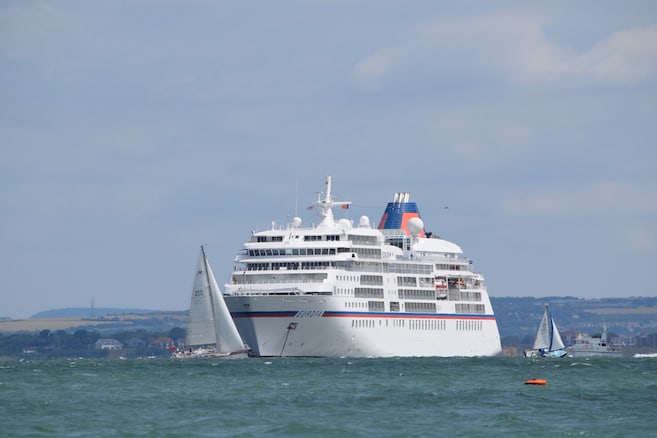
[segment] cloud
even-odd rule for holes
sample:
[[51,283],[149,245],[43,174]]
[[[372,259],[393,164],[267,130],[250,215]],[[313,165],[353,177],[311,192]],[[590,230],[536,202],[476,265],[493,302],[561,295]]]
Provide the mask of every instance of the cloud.
[[585,51],[579,53],[550,41],[537,19],[529,16],[508,15],[484,17],[449,22],[441,20],[428,21],[417,26],[406,40],[377,50],[360,60],[355,66],[352,77],[356,87],[364,91],[376,91],[402,83],[407,85],[418,81],[430,83],[435,87],[443,83],[486,81],[519,84],[536,84],[557,86],[628,85],[650,78],[657,72],[657,25],[631,28],[615,32]]
[[554,46],[544,46],[542,51],[538,50],[530,63],[518,63],[521,71],[526,80],[534,82],[560,82],[566,85],[629,85],[651,77],[657,72],[657,25],[627,29],[613,33],[583,53],[574,53],[568,50]]
[[503,210],[512,216],[533,215],[564,215],[564,216],[601,214],[619,216],[632,216],[657,213],[657,186],[643,186],[617,182],[598,182],[578,188],[566,187],[555,187],[546,189],[522,198],[510,199],[504,203]]

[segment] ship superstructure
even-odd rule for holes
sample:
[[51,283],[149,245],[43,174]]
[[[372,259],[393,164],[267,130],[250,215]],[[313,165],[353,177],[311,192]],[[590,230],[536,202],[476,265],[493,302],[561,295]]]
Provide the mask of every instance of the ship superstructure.
[[346,218],[335,220],[333,208],[347,209],[351,202],[334,200],[331,193],[331,178],[327,177],[325,191],[312,206],[320,212],[321,220],[317,226],[303,227],[301,218],[295,217],[288,226],[253,233],[239,255],[229,283],[224,288],[224,298],[242,338],[257,356],[294,356],[317,357],[340,356],[368,357],[409,356],[487,356],[501,354],[500,336],[482,274],[472,271],[472,265],[457,244],[427,234],[415,203],[409,201],[409,193],[396,193],[386,209],[378,228],[373,228],[368,217],[362,215],[356,224]]

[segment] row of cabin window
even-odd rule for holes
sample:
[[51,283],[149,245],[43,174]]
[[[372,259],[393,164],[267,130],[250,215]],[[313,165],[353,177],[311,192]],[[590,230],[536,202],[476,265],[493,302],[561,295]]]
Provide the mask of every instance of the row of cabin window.
[[[254,249],[248,250],[248,255],[252,257],[271,256],[294,256],[302,255],[300,256],[311,255],[336,255],[336,248],[295,248],[279,249],[273,248],[275,249]],[[346,247],[343,251],[339,247],[337,252],[346,252],[349,251]]]
[[354,252],[361,257],[368,257],[381,258],[381,252],[379,249],[369,248],[296,248],[274,248],[272,249],[254,249],[248,250],[248,255],[252,257],[273,256],[295,256],[318,255],[334,255],[337,253],[343,253]]
[[304,241],[320,241],[324,240],[329,241],[339,241],[340,239],[340,235],[307,235],[305,236],[304,237]]
[[[442,320],[408,320],[408,328],[411,330],[446,330],[446,321]],[[457,321],[457,330],[480,330],[483,328],[481,324],[465,324],[468,323],[476,323],[481,321]],[[357,328],[371,328],[375,327],[375,323],[374,319],[362,320],[355,319],[357,320],[352,320],[352,327]],[[391,320],[386,319],[385,322],[386,328],[389,324],[395,327],[406,327],[405,320]],[[380,327],[382,325],[383,321],[379,319],[378,322]],[[462,323],[459,326],[458,322]]]
[[482,314],[486,313],[485,312],[485,305],[480,304],[461,303],[463,304],[456,304],[455,309],[457,313]]
[[[418,264],[388,263],[383,264],[377,263],[371,263],[366,261],[360,262],[343,261],[327,262],[301,262],[301,269],[313,269],[313,267],[333,267],[354,271],[372,271],[377,270],[385,272],[410,274],[414,273],[427,275],[432,273],[432,265]],[[246,270],[266,270],[271,269],[268,263],[247,263]],[[340,252],[340,247],[337,251]]]
[[336,267],[334,262],[291,262],[287,263],[250,263],[246,265],[246,271],[256,271],[279,270],[282,268],[286,268],[288,270],[296,270],[300,269],[303,270],[326,269],[330,267]]
[[256,236],[256,241],[260,243],[269,242],[282,242],[283,240],[283,236]]
[[[304,241],[341,241],[340,235],[304,235]],[[350,235],[346,237],[348,240],[365,244],[377,244],[378,240],[376,236],[370,236]],[[283,236],[256,236],[256,242],[262,243],[269,242],[279,242],[283,241]]]
[[483,322],[476,320],[456,320],[456,329],[459,331],[483,331]]

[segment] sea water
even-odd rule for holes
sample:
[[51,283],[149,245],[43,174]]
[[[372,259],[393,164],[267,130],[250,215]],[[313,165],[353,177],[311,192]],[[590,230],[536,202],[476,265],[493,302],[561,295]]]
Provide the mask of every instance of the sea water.
[[[525,436],[638,437],[657,436],[657,358],[531,360],[523,358],[487,358],[293,359],[289,358],[228,360],[210,359],[181,361],[168,359],[12,361],[0,361],[0,436],[175,436],[300,437]],[[530,378],[546,379],[547,386],[523,385]]]

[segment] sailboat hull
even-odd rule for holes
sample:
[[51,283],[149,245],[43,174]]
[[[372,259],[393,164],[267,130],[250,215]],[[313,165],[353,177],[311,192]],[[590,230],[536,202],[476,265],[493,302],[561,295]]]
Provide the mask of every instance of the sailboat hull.
[[218,352],[213,348],[200,348],[198,349],[186,350],[181,350],[177,351],[172,354],[172,358],[177,359],[231,359],[246,358],[250,356],[246,352],[232,353],[226,353]]
[[568,356],[568,352],[565,350],[548,351],[530,350],[526,350],[524,353],[525,357],[534,358],[562,358]]
[[560,358],[565,357],[568,355],[567,351],[561,350],[556,350],[558,351],[553,351],[542,353],[540,353],[542,357],[556,358]]

